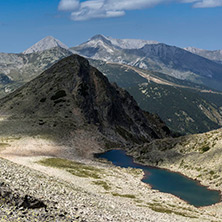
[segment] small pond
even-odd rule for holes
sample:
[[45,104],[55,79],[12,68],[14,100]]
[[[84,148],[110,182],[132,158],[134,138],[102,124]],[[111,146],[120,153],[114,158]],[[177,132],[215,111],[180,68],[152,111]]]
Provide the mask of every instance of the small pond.
[[112,162],[114,165],[127,168],[127,167],[138,168],[144,171],[145,175],[142,181],[152,186],[152,188],[158,190],[162,192],[170,193],[197,207],[212,205],[221,201],[221,196],[219,191],[213,190],[209,190],[208,188],[201,185],[196,181],[188,178],[178,173],[173,172],[163,169],[153,167],[145,166],[141,164],[134,163],[133,158],[130,156],[126,155],[126,152],[122,150],[111,150],[101,154],[97,154],[96,157],[101,158],[107,159],[107,160]]

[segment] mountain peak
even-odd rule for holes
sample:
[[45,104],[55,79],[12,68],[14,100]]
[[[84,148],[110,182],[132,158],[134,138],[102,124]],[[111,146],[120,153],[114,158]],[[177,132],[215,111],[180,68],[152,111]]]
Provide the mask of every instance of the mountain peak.
[[56,47],[59,47],[67,49],[69,48],[59,40],[55,38],[52,36],[47,36],[23,52],[23,54],[28,54],[36,52],[39,52]]
[[90,38],[88,42],[91,43],[95,44],[96,43],[101,42],[106,44],[110,46],[113,46],[111,41],[105,36],[100,34],[98,34],[96,35],[91,38]]
[[115,47],[125,49],[137,49],[141,48],[147,44],[158,44],[158,42],[156,41],[150,40],[132,39],[116,39],[111,37],[107,37],[103,35],[99,34],[98,34],[94,36],[89,40],[89,42],[93,41],[97,41],[99,40],[104,42]]
[[[141,110],[135,101],[129,93],[115,85],[110,84],[107,78],[95,68],[89,65],[88,60],[77,55],[72,55],[59,61],[26,85],[1,100],[0,101],[0,113],[7,113],[12,119],[18,117],[22,119],[32,119],[34,124],[42,129],[53,130],[60,126],[64,128],[64,124],[68,124],[67,127],[72,131],[76,128],[88,126],[93,129],[97,128],[100,133],[109,138],[126,143],[132,142],[141,143],[141,141],[150,141],[156,138],[163,138],[169,131],[164,129],[161,121],[153,116]],[[155,125],[151,123],[155,120]]]
[[98,39],[107,40],[107,39],[104,35],[100,34],[98,34],[96,35],[91,38],[90,39],[90,40],[94,40]]

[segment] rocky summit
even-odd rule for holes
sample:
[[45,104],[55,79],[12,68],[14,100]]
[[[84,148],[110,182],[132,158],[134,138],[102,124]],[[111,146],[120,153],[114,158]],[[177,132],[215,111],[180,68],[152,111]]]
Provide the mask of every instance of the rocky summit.
[[[107,78],[95,68],[89,65],[87,60],[77,55],[73,55],[62,60],[33,80],[0,101],[0,113],[3,119],[7,120],[7,127],[10,133],[16,128],[16,133],[30,133],[31,130],[38,131],[46,130],[58,132],[58,126],[67,131],[76,131],[74,130],[88,127],[87,130],[92,131],[92,126],[95,129],[109,141],[118,142],[125,144],[141,143],[164,137],[170,134],[169,130],[161,120],[155,115],[142,111],[129,93],[114,84],[110,84]],[[21,127],[8,127],[16,121],[22,121]],[[28,127],[23,127],[23,123],[28,121]],[[5,125],[3,120],[0,125]],[[4,134],[7,131],[4,126]]]
[[35,44],[23,52],[23,54],[28,54],[36,52],[40,52],[45,50],[57,47],[60,47],[64,49],[68,49],[68,47],[60,41],[51,36],[48,36],[46,37]]

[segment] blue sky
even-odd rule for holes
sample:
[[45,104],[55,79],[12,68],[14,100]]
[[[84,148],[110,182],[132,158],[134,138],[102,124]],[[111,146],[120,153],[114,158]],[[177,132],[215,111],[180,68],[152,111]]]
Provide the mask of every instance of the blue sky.
[[0,52],[21,52],[46,36],[51,35],[57,38],[69,46],[74,46],[87,40],[95,34],[102,34],[116,38],[136,38],[141,39],[154,40],[181,47],[191,46],[208,49],[222,49],[222,0],[86,0],[84,1],[72,0],[0,0]]

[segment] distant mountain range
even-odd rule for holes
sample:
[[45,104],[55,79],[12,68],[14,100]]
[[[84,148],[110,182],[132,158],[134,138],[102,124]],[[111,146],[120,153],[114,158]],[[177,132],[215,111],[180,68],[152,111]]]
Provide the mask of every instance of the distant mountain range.
[[[97,35],[92,38],[88,41],[78,46],[70,48],[72,51],[88,58],[96,59],[106,61],[134,66],[139,68],[161,72],[176,78],[187,80],[201,84],[220,90],[222,90],[222,64],[215,63],[215,62],[192,53],[178,47],[168,45],[161,43],[150,44],[146,44],[140,40],[139,40],[141,48],[132,48],[132,44],[133,40],[128,42],[130,46],[129,48],[125,48],[127,44],[124,44],[124,48],[121,48],[121,44],[117,45],[112,43],[118,42],[118,40],[112,41],[108,38],[101,35]],[[128,40],[121,40],[126,43]]]
[[158,44],[158,42],[157,41],[149,40],[131,39],[117,39],[110,37],[106,37],[103,35],[95,35],[89,40],[92,44],[93,41],[97,42],[99,39],[103,41],[105,41],[109,44],[122,49],[138,49],[143,47],[147,44]]
[[[152,41],[136,40],[125,39],[121,40],[111,38],[99,35],[80,45],[69,49],[62,43],[52,37],[47,37],[34,45],[34,46],[22,53],[18,54],[14,54],[0,53],[0,97],[7,95],[34,78],[60,60],[75,53],[84,55],[90,59],[90,63],[104,73],[110,81],[115,82],[120,86],[126,89],[136,100],[141,108],[153,113],[157,113],[172,130],[182,133],[191,133],[204,132],[222,126],[222,94],[207,87],[213,85],[219,88],[222,86],[220,82],[222,66],[210,60],[186,51],[186,50]],[[24,53],[33,51],[35,53]],[[209,84],[200,85],[206,82]]]
[[0,72],[1,76],[0,81],[0,97],[2,97],[13,91],[27,82],[34,78],[42,72],[61,59],[66,57],[72,54],[71,52],[63,48],[59,47],[55,47],[47,50],[33,53],[25,54],[22,53],[18,54],[14,54],[0,53]]
[[172,131],[179,132],[183,134],[190,133],[205,132],[211,129],[216,129],[222,126],[222,93],[218,93],[202,88],[202,87],[184,80],[179,80],[173,77],[159,73],[145,70],[125,65],[115,64],[107,62],[95,60],[90,60],[90,63],[106,75],[111,82],[116,82],[121,87],[127,90],[135,99],[141,108],[152,113],[157,113]]
[[222,50],[208,50],[200,49],[192,47],[188,47],[184,49],[190,52],[206,58],[216,62],[222,64]]

